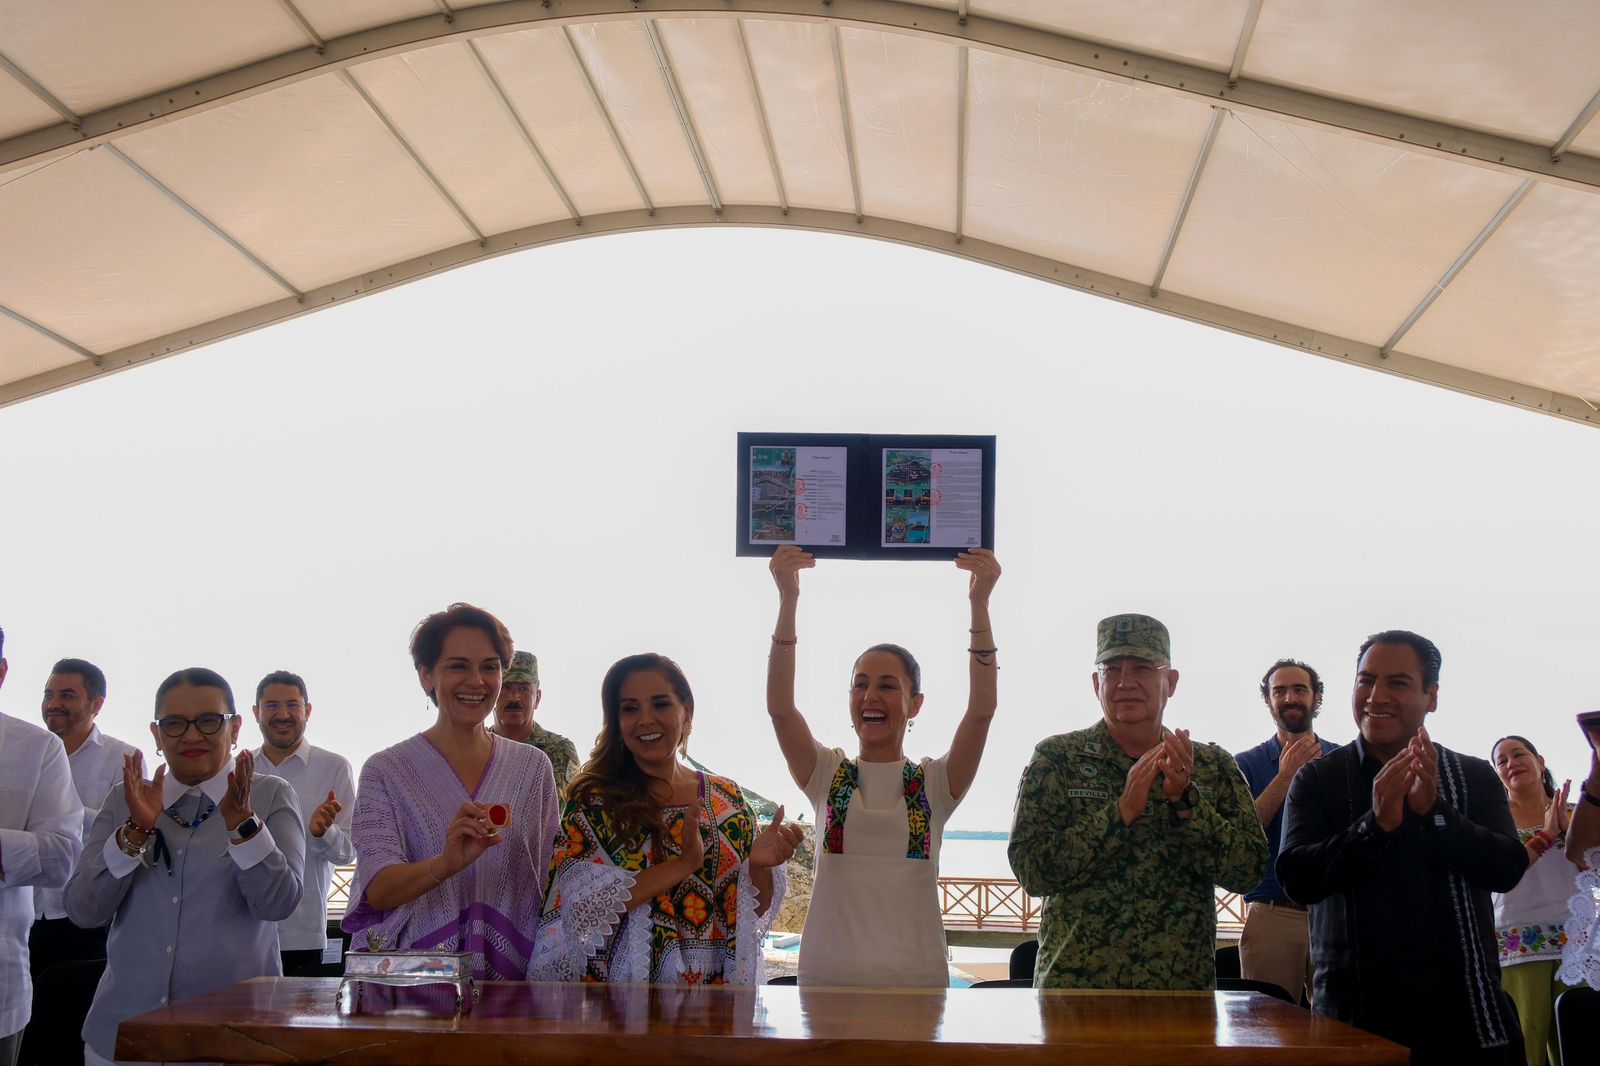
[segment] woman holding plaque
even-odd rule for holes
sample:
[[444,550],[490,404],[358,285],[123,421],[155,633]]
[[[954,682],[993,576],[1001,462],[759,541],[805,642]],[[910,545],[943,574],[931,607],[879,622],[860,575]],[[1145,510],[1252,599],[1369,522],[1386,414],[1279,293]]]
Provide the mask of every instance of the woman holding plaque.
[[914,762],[903,754],[907,731],[923,705],[920,668],[908,650],[893,644],[875,645],[861,654],[852,668],[848,713],[858,740],[855,757],[817,742],[795,701],[796,621],[800,571],[816,564],[813,556],[794,545],[779,547],[769,566],[781,599],[768,665],[767,705],[789,771],[815,807],[819,837],[813,893],[800,952],[799,981],[803,985],[948,987],[949,980],[937,886],[939,852],[943,826],[976,776],[997,702],[997,650],[988,613],[989,597],[1002,571],[992,552],[982,548],[960,553],[955,565],[970,574],[969,701],[947,754]]
[[492,735],[484,726],[500,693],[502,673],[514,654],[511,637],[499,620],[480,608],[458,603],[423,620],[413,631],[410,648],[421,686],[437,710],[430,728],[369,758],[362,769],[351,833],[358,859],[351,907],[342,927],[355,937],[352,950],[415,950],[470,953],[473,976],[482,979],[524,980],[533,944],[529,934],[538,921],[558,810],[553,772],[548,758],[535,748]]
[[765,935],[778,911],[785,885],[783,867],[802,836],[798,827],[785,825],[781,806],[770,825],[758,831],[754,814],[736,782],[693,770],[681,761],[694,718],[694,699],[684,672],[671,659],[651,653],[627,657],[609,668],[602,685],[603,728],[590,758],[569,784],[539,932],[533,977],[548,980],[698,984],[752,984],[761,982]]
[[152,733],[165,763],[146,781],[139,752],[124,757],[123,776],[94,821],[81,859],[63,893],[71,921],[84,928],[109,927],[106,963],[83,1028],[86,1061],[95,1065],[113,1060],[118,1024],[132,1017],[251,978],[281,974],[276,923],[293,913],[301,899],[305,834],[293,789],[280,778],[255,773],[250,752],[231,755],[241,725],[230,686],[220,675],[206,668],[191,668],[171,674],[157,689]]

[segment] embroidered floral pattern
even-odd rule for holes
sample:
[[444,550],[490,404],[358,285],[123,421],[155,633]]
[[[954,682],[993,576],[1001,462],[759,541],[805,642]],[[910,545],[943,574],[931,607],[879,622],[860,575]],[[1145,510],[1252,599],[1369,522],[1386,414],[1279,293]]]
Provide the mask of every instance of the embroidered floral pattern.
[[1496,930],[1501,965],[1505,966],[1525,962],[1559,958],[1567,940],[1564,925],[1558,924],[1532,924]]
[[[754,814],[735,782],[708,774],[700,816],[701,826],[713,828],[702,868],[670,891],[630,910],[608,903],[609,924],[591,920],[576,929],[563,913],[563,902],[577,903],[569,890],[581,868],[604,867],[621,883],[623,901],[634,883],[631,874],[680,856],[685,807],[665,808],[664,855],[654,855],[651,840],[624,833],[599,804],[566,802],[562,816],[563,842],[552,863],[550,900],[540,924],[540,937],[565,943],[579,936],[587,950],[569,975],[549,974],[556,979],[595,981],[641,981],[717,985],[734,978],[742,941],[753,937],[756,949],[781,900],[781,880],[775,877],[774,898],[763,921],[741,922],[741,884],[756,829]],[[571,950],[562,948],[551,955],[568,958]]]
[[[926,792],[925,771],[921,764],[906,760],[903,769],[903,791],[908,817],[908,840],[906,858],[928,860],[932,849],[931,831],[932,811]],[[825,816],[824,852],[841,855],[844,851],[844,828],[850,802],[859,784],[858,763],[854,760],[844,758],[836,771],[828,793]]]

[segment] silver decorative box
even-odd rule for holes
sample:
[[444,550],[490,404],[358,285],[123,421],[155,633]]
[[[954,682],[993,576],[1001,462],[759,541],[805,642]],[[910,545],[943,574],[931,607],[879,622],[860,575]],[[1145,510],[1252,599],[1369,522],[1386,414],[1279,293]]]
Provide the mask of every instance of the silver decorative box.
[[456,989],[457,1012],[469,1011],[479,994],[471,973],[471,954],[456,952],[391,951],[376,948],[368,951],[353,951],[346,954],[344,976],[337,993],[341,998],[346,986],[353,986],[353,1006],[360,1003],[360,985],[371,984],[405,988],[447,983]]

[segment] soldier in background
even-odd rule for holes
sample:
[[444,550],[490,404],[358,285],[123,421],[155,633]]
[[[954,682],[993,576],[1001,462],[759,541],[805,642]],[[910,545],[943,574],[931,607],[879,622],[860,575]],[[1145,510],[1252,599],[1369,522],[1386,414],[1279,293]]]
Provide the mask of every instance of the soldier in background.
[[511,665],[503,674],[501,692],[494,710],[495,723],[490,732],[503,737],[529,744],[544,752],[551,762],[558,793],[562,793],[580,765],[575,745],[568,738],[542,728],[532,720],[542,697],[539,680],[537,659],[531,652],[517,651],[513,656]]
[[1008,854],[1013,871],[1027,893],[1044,899],[1034,983],[1038,987],[1162,990],[1215,988],[1215,884],[1239,893],[1256,885],[1265,873],[1268,846],[1245,782],[1230,754],[1215,744],[1192,744],[1187,731],[1164,728],[1164,709],[1180,677],[1170,663],[1170,639],[1166,626],[1151,617],[1127,614],[1099,622],[1094,685],[1104,720],[1087,729],[1050,737],[1038,745],[1020,783]]

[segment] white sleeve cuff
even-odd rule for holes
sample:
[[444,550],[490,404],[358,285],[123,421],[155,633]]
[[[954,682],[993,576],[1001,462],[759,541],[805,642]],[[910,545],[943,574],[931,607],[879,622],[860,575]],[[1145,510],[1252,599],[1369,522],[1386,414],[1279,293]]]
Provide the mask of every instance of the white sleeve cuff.
[[240,870],[247,870],[258,864],[278,849],[264,820],[260,820],[261,829],[248,840],[237,844],[230,843],[228,851],[230,857]]
[[115,878],[122,879],[130,874],[142,865],[141,860],[125,853],[117,844],[118,833],[114,831],[106,839],[102,852],[107,871]]

